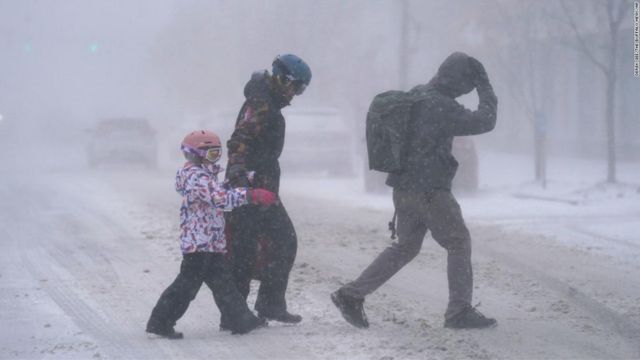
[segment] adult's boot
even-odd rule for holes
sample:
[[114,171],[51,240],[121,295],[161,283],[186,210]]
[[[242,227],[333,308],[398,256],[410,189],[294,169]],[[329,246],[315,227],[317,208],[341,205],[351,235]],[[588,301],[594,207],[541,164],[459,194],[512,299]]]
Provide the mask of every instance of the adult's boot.
[[346,295],[340,290],[338,290],[331,294],[331,299],[334,304],[340,311],[344,319],[350,324],[359,328],[369,328],[369,323],[363,306],[364,300]]

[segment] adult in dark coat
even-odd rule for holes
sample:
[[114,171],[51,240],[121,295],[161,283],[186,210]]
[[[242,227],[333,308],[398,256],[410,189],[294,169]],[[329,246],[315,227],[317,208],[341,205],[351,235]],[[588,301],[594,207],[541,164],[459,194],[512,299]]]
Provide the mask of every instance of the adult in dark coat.
[[[452,154],[452,143],[454,136],[474,135],[492,131],[496,122],[497,100],[483,65],[477,60],[463,53],[457,52],[447,57],[436,74],[428,84],[415,87],[410,92],[422,99],[414,105],[407,158],[407,165],[402,172],[389,174],[387,184],[393,188],[393,199],[397,212],[398,241],[387,248],[368,266],[356,280],[345,285],[332,294],[332,299],[347,321],[358,327],[368,327],[368,322],[363,308],[364,298],[376,290],[419,253],[425,234],[430,230],[433,237],[448,253],[448,265],[449,301],[445,316],[444,327],[457,328],[480,328],[495,325],[497,321],[486,317],[471,305],[473,285],[471,261],[471,239],[459,206],[451,191],[451,184],[459,164]],[[477,111],[471,111],[465,108],[454,99],[470,92],[475,88],[480,98]]]
[[[278,160],[283,148],[285,136],[285,120],[280,110],[288,105],[295,95],[301,95],[311,79],[311,73],[307,64],[295,55],[288,54],[279,56],[274,60],[272,74],[265,71],[254,73],[244,89],[246,100],[241,109],[237,118],[234,132],[227,144],[229,156],[227,177],[233,187],[249,186],[266,189],[279,195],[280,169]],[[289,275],[296,256],[297,242],[295,230],[281,200],[278,205],[263,209],[253,206],[235,209],[229,218],[234,271],[234,276],[239,290],[244,297],[248,296],[256,260],[258,239],[264,239],[268,247],[266,262],[260,275],[261,282],[257,296],[255,308],[261,318],[290,323],[301,322],[302,316],[288,313],[285,297]],[[222,318],[223,329],[226,321]]]

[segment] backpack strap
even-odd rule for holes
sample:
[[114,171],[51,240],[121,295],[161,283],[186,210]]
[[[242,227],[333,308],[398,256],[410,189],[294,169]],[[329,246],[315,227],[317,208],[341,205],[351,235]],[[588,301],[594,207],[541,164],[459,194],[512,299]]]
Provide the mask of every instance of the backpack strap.
[[394,206],[394,213],[391,221],[388,223],[388,227],[391,232],[391,238],[392,240],[396,239],[396,232],[397,208],[396,210]]
[[[408,154],[409,149],[414,136],[416,123],[419,119],[416,119],[416,105],[420,102],[426,98],[423,96],[415,96],[410,108],[409,118],[406,125],[406,137],[402,151],[403,153],[403,162],[402,167],[406,170]],[[395,213],[394,216],[395,219]]]

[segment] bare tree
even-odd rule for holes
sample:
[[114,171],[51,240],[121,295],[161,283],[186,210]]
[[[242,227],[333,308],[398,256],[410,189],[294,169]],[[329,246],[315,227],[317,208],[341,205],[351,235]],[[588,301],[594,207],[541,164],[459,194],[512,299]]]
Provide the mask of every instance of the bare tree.
[[[518,24],[521,36],[518,40],[512,39],[512,44],[519,48],[517,52],[521,58],[516,63],[516,67],[524,67],[524,71],[508,67],[513,77],[521,77],[520,81],[509,82],[512,87],[520,87],[516,93],[520,101],[524,106],[528,118],[533,127],[534,145],[534,169],[535,179],[545,189],[547,180],[546,173],[546,118],[543,114],[541,94],[536,84],[536,80],[540,77],[540,73],[544,70],[537,66],[537,59],[540,54],[542,45],[540,39],[540,12],[535,9],[533,4],[529,4],[527,11],[531,16],[519,17]],[[512,36],[517,36],[518,32],[508,32]]]
[[542,64],[544,59],[548,59],[554,47],[554,41],[550,35],[554,32],[553,24],[545,15],[545,10],[549,8],[551,2],[547,1],[528,2],[523,6],[522,2],[508,1],[495,2],[494,13],[490,20],[485,19],[480,25],[489,36],[500,45],[495,47],[495,61],[499,64],[511,97],[522,113],[532,128],[534,161],[533,166],[536,181],[545,189],[547,181],[547,139],[549,112],[552,99],[551,90],[554,86],[554,77],[549,74],[554,70]]
[[[617,182],[616,171],[616,147],[615,120],[617,69],[619,45],[618,40],[621,26],[632,5],[630,0],[593,0],[587,3],[581,1],[578,5],[575,1],[572,7],[568,6],[567,0],[561,0],[560,5],[567,24],[573,30],[577,43],[577,48],[606,78],[605,103],[605,111],[604,118],[606,125],[607,159],[607,182],[612,183]],[[603,14],[607,24],[607,34],[604,51],[600,51],[586,40],[587,32],[579,27],[576,21],[576,12],[581,6],[595,18]]]

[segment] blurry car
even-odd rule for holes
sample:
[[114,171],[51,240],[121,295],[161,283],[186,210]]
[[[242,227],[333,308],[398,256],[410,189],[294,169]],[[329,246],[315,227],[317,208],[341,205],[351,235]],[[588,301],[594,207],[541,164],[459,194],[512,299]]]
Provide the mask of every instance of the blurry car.
[[156,131],[152,128],[147,120],[143,118],[111,118],[101,120],[92,132],[87,148],[88,163],[90,167],[94,167],[105,164],[140,164],[152,168],[157,166],[157,146]]
[[[452,153],[459,163],[458,169],[452,183],[453,191],[464,192],[472,192],[478,190],[478,158],[473,140],[469,137],[455,137],[453,142]],[[388,174],[376,171],[371,171],[367,168],[365,172],[365,191],[370,192],[384,192],[390,189],[385,183],[387,175]]]
[[280,164],[284,173],[307,172],[322,172],[331,175],[346,176],[355,174],[354,167],[355,141],[352,133],[337,109],[331,108],[310,108],[308,109],[292,109],[283,111],[286,121],[286,138],[283,152],[280,158]]

